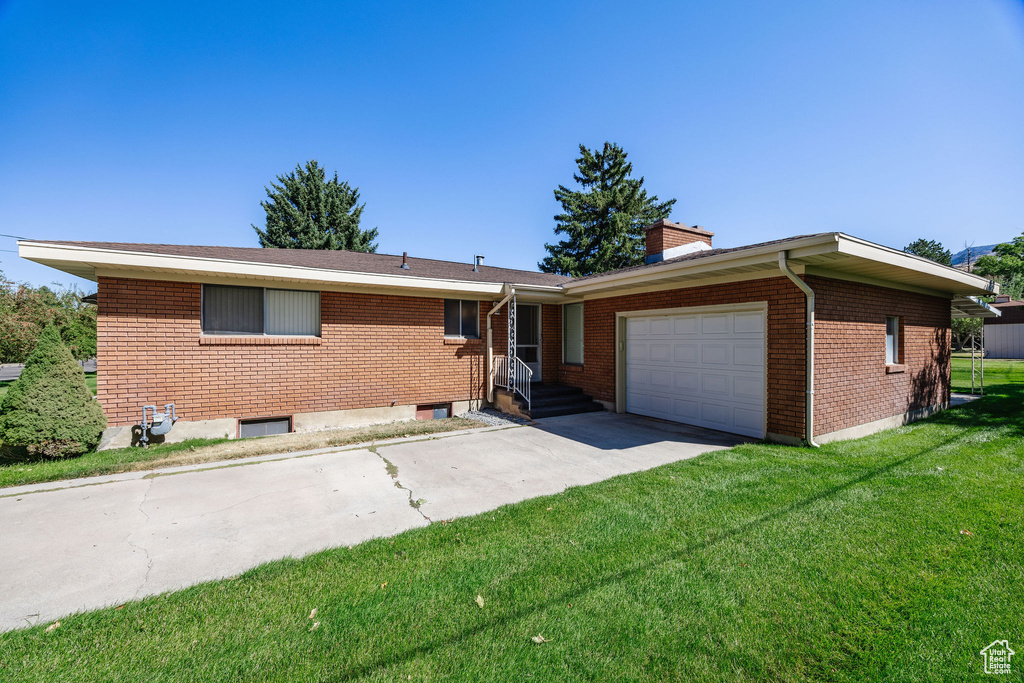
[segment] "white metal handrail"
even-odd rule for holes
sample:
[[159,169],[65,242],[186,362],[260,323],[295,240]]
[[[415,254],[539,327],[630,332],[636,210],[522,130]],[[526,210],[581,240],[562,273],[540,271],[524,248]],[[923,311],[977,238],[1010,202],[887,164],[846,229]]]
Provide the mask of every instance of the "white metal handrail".
[[494,384],[508,389],[520,395],[527,404],[527,410],[531,408],[530,389],[532,378],[532,371],[519,357],[512,357],[510,366],[509,356],[495,356],[494,361]]

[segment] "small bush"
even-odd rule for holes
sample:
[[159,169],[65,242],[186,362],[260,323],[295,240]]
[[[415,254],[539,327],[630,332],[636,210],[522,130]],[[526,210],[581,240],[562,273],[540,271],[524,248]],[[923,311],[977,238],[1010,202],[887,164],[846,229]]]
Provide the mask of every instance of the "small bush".
[[106,422],[101,406],[93,397],[86,383],[84,373],[63,342],[55,327],[49,325],[42,333],[19,378],[10,387],[0,404],[0,441],[8,448],[26,449],[30,455],[50,458],[76,456],[91,450],[98,444]]

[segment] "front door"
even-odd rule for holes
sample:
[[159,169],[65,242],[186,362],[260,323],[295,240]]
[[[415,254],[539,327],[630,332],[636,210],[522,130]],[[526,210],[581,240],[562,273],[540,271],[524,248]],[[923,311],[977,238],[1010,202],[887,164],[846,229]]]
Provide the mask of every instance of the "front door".
[[516,356],[529,367],[532,373],[531,381],[536,382],[541,382],[541,306],[537,304],[517,304],[516,317]]

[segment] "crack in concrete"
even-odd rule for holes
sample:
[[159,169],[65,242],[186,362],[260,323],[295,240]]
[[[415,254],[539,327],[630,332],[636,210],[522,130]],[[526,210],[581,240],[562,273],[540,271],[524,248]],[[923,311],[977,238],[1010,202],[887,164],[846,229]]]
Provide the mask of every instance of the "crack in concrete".
[[[147,583],[153,567],[153,560],[147,548],[133,541],[130,534],[126,540],[129,545],[142,551],[145,555],[147,566],[145,574],[139,586],[133,595],[133,599],[137,598]],[[138,511],[145,516],[146,520],[143,527],[149,524],[151,518],[143,508],[152,490],[155,480],[150,478],[149,484],[138,505]]]
[[371,452],[383,461],[387,474],[393,479],[395,487],[407,492],[409,505],[421,515],[428,524],[432,523],[432,519],[424,513],[421,508],[422,504],[426,502],[424,499],[414,499],[412,490],[405,487],[398,479],[398,467],[384,456],[377,452],[377,446],[373,445],[366,449]]

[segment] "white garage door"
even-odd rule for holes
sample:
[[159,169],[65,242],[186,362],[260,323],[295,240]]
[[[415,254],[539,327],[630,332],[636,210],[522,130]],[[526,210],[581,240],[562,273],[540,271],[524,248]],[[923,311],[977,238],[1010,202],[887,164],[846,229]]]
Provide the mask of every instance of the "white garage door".
[[765,394],[764,311],[754,311],[690,314],[678,314],[627,318],[626,405],[627,412],[675,421],[760,438],[764,437]]

